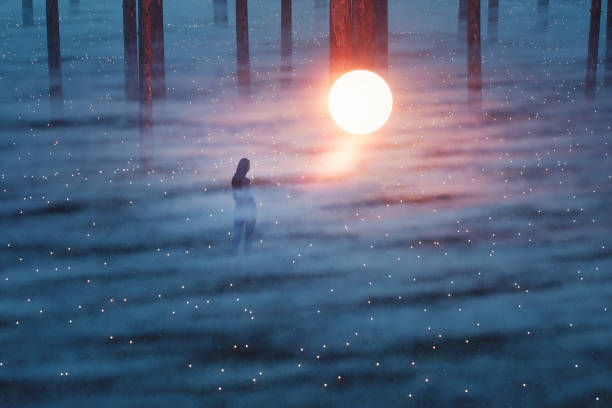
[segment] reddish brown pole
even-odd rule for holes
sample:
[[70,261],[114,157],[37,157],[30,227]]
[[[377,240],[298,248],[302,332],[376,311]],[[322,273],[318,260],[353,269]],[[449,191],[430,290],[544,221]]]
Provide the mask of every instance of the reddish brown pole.
[[499,9],[499,0],[489,0],[488,5],[488,30],[487,39],[489,43],[497,43],[498,39],[498,31]]
[[595,93],[596,83],[596,77],[598,57],[599,35],[600,30],[601,8],[601,0],[592,0],[590,14],[591,14],[588,47],[587,66],[586,70],[585,89],[585,95],[588,97],[593,97]]
[[330,72],[332,76],[332,80],[347,71],[349,67],[351,56],[351,0],[330,0],[330,20],[329,24],[330,36],[329,34],[330,42],[329,46],[330,58]]
[[222,26],[228,26],[227,5],[227,0],[213,0],[213,20],[215,25]]
[[606,40],[605,69],[605,73],[604,84],[607,86],[612,86],[612,9],[612,0],[608,0],[607,7],[606,35]]
[[49,93],[52,98],[62,98],[63,93],[62,89],[60,40],[59,23],[58,0],[46,0],[46,16],[47,36],[48,66],[50,82],[50,86]]
[[377,69],[384,72],[388,70],[388,0],[375,0],[374,6],[375,22],[374,26],[375,28],[375,60]]
[[[292,42],[292,0],[281,0],[281,70],[285,73],[291,73]],[[290,78],[283,78],[282,81],[286,86],[290,82]]]
[[237,73],[239,89],[240,92],[246,94],[250,94],[250,60],[249,47],[248,24],[248,15],[247,0],[236,0],[236,35],[237,57]]
[[165,78],[164,36],[163,9],[163,0],[152,0],[151,5],[151,25],[152,47],[152,60],[153,92],[153,96],[157,98],[164,98],[166,93]]
[[126,99],[131,100],[137,100],[139,95],[138,72],[138,60],[137,41],[136,0],[123,0],[123,23],[124,45],[124,63]]
[[360,69],[374,69],[374,0],[353,0],[351,12],[352,22],[352,47],[353,67]]
[[482,98],[481,61],[481,43],[480,0],[469,0],[468,5],[468,25],[467,29],[468,63],[468,86],[470,103],[479,104]]
[[33,25],[33,0],[22,0],[22,22],[24,27],[29,27]]
[[151,14],[151,4],[152,0],[138,0],[138,19],[139,25],[138,29],[139,37],[139,79],[140,101],[140,138],[141,147],[144,152],[142,159],[146,168],[148,168],[150,158],[145,147],[150,142],[153,132],[153,99],[152,76],[152,47]]

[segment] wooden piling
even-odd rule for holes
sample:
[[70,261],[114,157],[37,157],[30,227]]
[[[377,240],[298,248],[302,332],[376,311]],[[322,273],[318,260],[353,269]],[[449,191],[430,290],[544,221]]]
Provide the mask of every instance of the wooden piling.
[[468,7],[468,0],[459,0],[458,7],[458,37],[461,42],[465,39],[467,29]]
[[[290,74],[292,67],[291,61],[292,53],[292,0],[281,0],[281,71],[285,74]],[[290,81],[290,78],[283,78],[281,83],[288,85]]]
[[606,31],[605,64],[605,68],[604,85],[608,86],[612,86],[612,9],[612,0],[608,0],[607,5]]
[[29,27],[33,26],[33,0],[22,0],[22,25],[25,27]]
[[352,28],[352,65],[353,69],[368,69],[370,70],[374,68],[374,0],[353,0],[351,8]]
[[48,63],[49,76],[50,82],[49,93],[50,97],[59,99],[63,97],[62,84],[61,59],[60,42],[59,21],[58,4],[58,0],[46,0],[46,15],[47,37]]
[[330,34],[329,35],[330,42],[329,47],[330,72],[333,80],[338,76],[349,70],[351,55],[351,0],[330,0],[329,27]]
[[251,84],[250,77],[250,59],[249,46],[248,23],[248,15],[247,0],[236,0],[236,36],[237,58],[237,78],[238,80],[239,92],[245,94],[250,94],[250,88]]
[[165,76],[164,34],[163,9],[163,0],[151,0],[151,28],[152,50],[152,65],[153,95],[156,98],[164,98],[166,93]]
[[[152,61],[152,45],[151,14],[152,0],[138,0],[138,16],[139,58],[139,81],[140,103],[140,127],[141,145],[143,146],[150,142],[153,132],[153,108]],[[143,162],[148,163],[148,157],[144,157]]]
[[468,5],[467,47],[468,63],[468,86],[470,103],[480,104],[482,98],[481,47],[481,32],[480,9],[480,0],[469,0]]
[[588,97],[593,97],[595,93],[596,83],[596,76],[598,57],[599,35],[600,30],[601,8],[601,0],[592,0],[590,14],[591,15],[588,45],[588,51],[586,72],[585,85],[585,95]]
[[228,26],[227,4],[227,0],[213,0],[213,21],[215,25],[222,26]]
[[498,39],[498,32],[499,10],[499,0],[488,0],[488,26],[487,39],[489,43],[497,43]]
[[124,45],[124,62],[125,84],[125,92],[127,100],[137,100],[139,94],[138,71],[137,31],[136,10],[136,0],[123,0],[123,23]]
[[374,6],[375,24],[374,22],[375,61],[375,68],[383,73],[387,71],[388,67],[388,0],[375,0]]
[[537,6],[537,10],[538,18],[536,27],[540,31],[545,31],[548,26],[548,16],[549,12],[550,0],[538,0]]

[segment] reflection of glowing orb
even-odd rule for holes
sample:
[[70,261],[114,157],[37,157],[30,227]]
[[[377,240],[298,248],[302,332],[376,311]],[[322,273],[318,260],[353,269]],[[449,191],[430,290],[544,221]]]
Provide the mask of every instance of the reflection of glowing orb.
[[330,113],[337,125],[347,132],[354,134],[366,134],[374,132],[384,125],[390,116],[392,110],[393,100],[391,90],[383,78],[373,72],[365,70],[355,70],[344,74],[335,82],[330,91],[328,101]]

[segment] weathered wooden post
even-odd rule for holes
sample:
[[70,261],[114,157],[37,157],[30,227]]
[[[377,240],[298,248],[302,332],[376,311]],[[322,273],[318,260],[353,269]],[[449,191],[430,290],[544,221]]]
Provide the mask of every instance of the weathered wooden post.
[[237,57],[237,73],[239,92],[246,94],[250,94],[251,87],[250,74],[250,61],[249,46],[248,23],[248,15],[247,0],[236,0],[236,35]]
[[585,95],[588,97],[593,97],[595,93],[596,83],[596,76],[598,57],[599,35],[600,30],[601,8],[601,0],[592,0],[590,14],[591,14],[588,47],[587,65],[586,69],[585,88]]
[[213,0],[213,21],[215,25],[222,26],[228,26],[227,4],[227,0]]
[[375,64],[377,69],[384,72],[388,70],[388,0],[375,0],[374,7],[375,20],[374,27],[375,31],[374,35],[375,43]]
[[338,76],[342,74],[349,69],[351,54],[351,0],[330,0],[330,9],[329,36],[330,42],[329,47],[330,57],[330,72],[333,80]]
[[47,37],[48,65],[50,84],[49,93],[52,98],[60,99],[63,95],[62,86],[61,58],[60,45],[59,18],[58,7],[58,0],[46,0],[46,15]]
[[538,20],[537,23],[537,29],[540,31],[545,31],[548,26],[548,19],[550,0],[538,0],[537,7]]
[[[292,67],[291,61],[292,53],[292,0],[281,0],[281,70],[284,75],[290,75]],[[281,80],[281,84],[288,85],[292,79],[283,77]]]
[[139,47],[139,80],[140,102],[140,117],[139,121],[140,135],[140,143],[144,153],[142,159],[146,167],[148,168],[149,158],[144,147],[151,141],[153,133],[153,93],[152,74],[153,70],[152,65],[152,33],[151,24],[152,0],[138,0],[138,25]]
[[123,0],[123,23],[124,45],[124,61],[125,87],[126,99],[131,100],[137,100],[139,95],[138,72],[138,60],[137,41],[136,0]]
[[468,61],[468,79],[469,101],[474,104],[480,104],[482,97],[481,61],[481,43],[480,0],[469,0],[468,5],[467,49]]
[[612,0],[608,0],[607,7],[606,32],[606,43],[605,66],[605,70],[604,85],[608,86],[612,86],[612,9]]
[[458,11],[458,37],[461,42],[465,39],[467,27],[468,9],[468,0],[459,0]]
[[163,11],[163,0],[152,0],[151,5],[151,28],[152,50],[152,62],[153,96],[157,98],[164,98],[166,93],[165,78],[164,34]]
[[497,43],[498,39],[498,31],[499,9],[499,0],[489,0],[488,5],[488,30],[487,39],[489,43]]
[[26,27],[29,27],[33,25],[33,0],[22,0],[22,25]]
[[353,68],[364,69],[374,69],[374,0],[353,0],[351,8],[352,28],[352,62]]
[[80,0],[70,0],[69,5],[69,16],[78,16],[79,14],[79,6]]

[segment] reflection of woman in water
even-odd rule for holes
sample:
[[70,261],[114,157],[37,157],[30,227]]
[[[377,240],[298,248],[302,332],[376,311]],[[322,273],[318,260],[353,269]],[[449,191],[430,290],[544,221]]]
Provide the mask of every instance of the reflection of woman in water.
[[239,162],[235,173],[232,179],[232,185],[233,197],[235,201],[234,232],[232,247],[233,251],[237,252],[240,245],[241,238],[244,230],[245,240],[245,252],[250,251],[252,237],[254,230],[256,219],[256,207],[254,199],[252,195],[252,189],[250,179],[245,176],[250,168],[250,163],[248,159],[242,158]]

